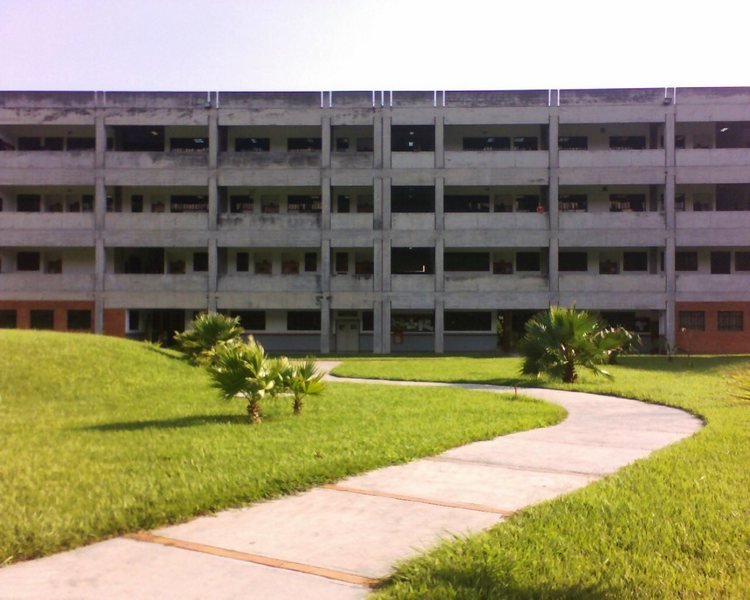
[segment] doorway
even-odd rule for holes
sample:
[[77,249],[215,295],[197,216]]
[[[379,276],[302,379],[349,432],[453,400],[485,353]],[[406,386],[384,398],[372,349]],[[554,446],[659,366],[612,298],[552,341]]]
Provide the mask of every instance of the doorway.
[[360,324],[358,319],[336,319],[336,351],[342,353],[355,353],[359,352],[359,336]]

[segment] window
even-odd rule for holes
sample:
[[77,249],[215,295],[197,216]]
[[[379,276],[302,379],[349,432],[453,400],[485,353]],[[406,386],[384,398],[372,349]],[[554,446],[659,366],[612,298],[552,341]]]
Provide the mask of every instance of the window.
[[39,252],[18,252],[16,256],[17,263],[16,266],[17,271],[39,271],[41,267],[41,258]]
[[135,213],[139,213],[143,212],[143,195],[132,195],[131,198],[131,212]]
[[18,150],[23,151],[37,151],[43,149],[42,140],[40,137],[18,137]]
[[362,138],[356,138],[356,152],[373,152],[374,145],[373,142],[373,138],[369,137]]
[[412,248],[393,248],[391,255],[391,274],[434,274],[434,248],[430,247]]
[[541,272],[541,256],[540,252],[516,252],[516,272]]
[[446,272],[489,272],[490,257],[489,252],[458,252],[444,251],[444,268]]
[[510,150],[510,137],[465,137],[463,140],[463,151],[505,150]]
[[270,138],[235,138],[235,152],[266,152],[270,151]]
[[685,251],[677,251],[675,258],[675,267],[676,271],[698,271],[698,256],[697,252]]
[[391,129],[391,151],[399,152],[434,151],[435,141],[435,133],[433,125],[393,125]]
[[646,252],[623,252],[623,271],[643,272],[648,270],[648,256]]
[[17,314],[16,310],[0,310],[0,329],[15,329],[17,326]]
[[517,212],[526,212],[530,213],[535,212],[539,212],[540,207],[542,207],[542,213],[544,207],[540,200],[539,195],[535,195],[521,195],[516,198],[516,208]]
[[464,213],[481,212],[485,213],[489,212],[489,196],[483,195],[467,195],[451,195],[445,197],[445,213]]
[[16,198],[18,212],[40,212],[41,208],[41,196],[36,194],[19,194]]
[[127,331],[131,332],[136,331],[140,331],[140,315],[139,311],[135,310],[128,310],[127,315],[128,324],[127,325]]
[[351,197],[348,195],[337,195],[337,213],[349,213],[350,211]]
[[249,272],[249,252],[237,252],[235,261],[236,265],[236,272]]
[[193,272],[208,272],[208,252],[193,252]]
[[457,311],[445,311],[445,331],[490,331],[492,328],[492,313],[488,311],[473,311],[469,312]]
[[523,151],[533,151],[538,150],[538,139],[535,137],[513,137],[513,146],[514,150]]
[[349,256],[347,252],[335,252],[335,274],[347,274],[349,267]]
[[374,200],[372,195],[367,194],[357,195],[357,213],[373,213],[374,209]]
[[124,126],[118,128],[120,143],[118,149],[124,151],[155,152],[164,152],[164,127],[160,126]]
[[321,325],[321,313],[318,311],[287,311],[287,331],[320,331]]
[[731,252],[727,251],[710,252],[711,274],[731,274]]
[[249,195],[232,195],[230,198],[230,213],[252,213],[254,209],[254,199]]
[[349,150],[350,145],[348,137],[337,137],[335,141],[335,152],[345,152]]
[[171,150],[176,151],[189,152],[204,151],[208,150],[208,138],[198,137],[194,138],[170,138],[170,146]]
[[430,213],[434,212],[435,202],[435,188],[431,186],[394,186],[391,190],[391,204],[393,213]]
[[744,327],[743,318],[743,311],[718,311],[718,318],[717,323],[719,331],[743,331]]
[[91,310],[67,310],[67,330],[72,331],[91,331]]
[[588,141],[586,136],[560,136],[558,139],[558,146],[560,150],[588,150]]
[[54,329],[54,310],[30,310],[30,329]]
[[288,138],[287,143],[287,151],[320,151],[322,146],[321,138],[317,137],[309,137],[307,138]]
[[372,332],[374,329],[374,316],[373,311],[362,311],[362,332]]
[[304,268],[305,272],[317,272],[317,252],[306,252],[304,256]]
[[254,266],[254,273],[257,275],[272,275],[272,264],[270,260],[264,259],[256,259]]
[[49,151],[64,151],[64,138],[60,137],[46,137],[44,141],[44,145],[43,149]]
[[321,213],[321,197],[317,195],[289,195],[287,202],[287,209],[288,213]]
[[705,311],[679,311],[678,316],[678,320],[679,328],[691,331],[705,331]]
[[750,271],[750,252],[744,251],[737,251],[735,254],[735,271]]
[[67,151],[76,151],[95,150],[95,138],[91,137],[84,137],[80,138],[67,138]]
[[246,330],[262,331],[266,329],[266,311],[250,310],[246,311],[231,311],[230,316],[240,318],[240,325]]
[[610,204],[610,212],[643,212],[645,209],[645,195],[641,194],[610,194],[609,198]]
[[559,210],[562,212],[587,212],[587,194],[568,194],[559,196]]
[[587,252],[559,252],[559,272],[586,272],[588,269],[587,256]]
[[611,136],[609,139],[609,145],[610,149],[619,150],[641,150],[646,149],[646,136]]
[[203,213],[208,212],[208,200],[207,196],[201,195],[172,195],[170,198],[170,210],[174,213]]

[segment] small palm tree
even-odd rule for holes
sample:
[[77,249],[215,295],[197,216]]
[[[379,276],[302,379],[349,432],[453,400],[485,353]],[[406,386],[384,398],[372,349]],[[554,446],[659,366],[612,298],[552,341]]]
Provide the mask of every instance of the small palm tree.
[[232,318],[218,313],[201,313],[193,320],[189,329],[181,333],[175,332],[174,338],[180,351],[184,353],[193,364],[209,364],[213,359],[213,350],[218,344],[239,341],[244,330],[241,326],[239,317]]
[[277,393],[278,372],[273,361],[269,360],[261,344],[252,339],[247,343],[220,343],[213,352],[214,358],[213,362],[208,368],[213,384],[224,398],[231,399],[240,396],[247,400],[247,410],[250,423],[259,424],[262,420],[260,401]]
[[601,334],[604,327],[600,321],[588,312],[570,308],[552,306],[548,311],[538,313],[525,324],[526,333],[519,343],[519,349],[524,358],[522,369],[523,374],[539,376],[544,373],[570,384],[577,380],[577,367],[585,367],[599,375],[612,376],[599,366],[607,361],[612,350],[603,345]]
[[287,385],[293,396],[293,411],[295,415],[300,415],[302,411],[304,399],[308,396],[321,395],[325,388],[325,384],[322,380],[324,373],[318,371],[313,359],[307,358],[302,362],[294,365],[289,379]]
[[609,364],[616,364],[618,357],[622,354],[633,352],[641,345],[641,337],[636,333],[631,332],[621,326],[617,327],[606,327],[599,332],[597,342],[600,348],[607,352]]

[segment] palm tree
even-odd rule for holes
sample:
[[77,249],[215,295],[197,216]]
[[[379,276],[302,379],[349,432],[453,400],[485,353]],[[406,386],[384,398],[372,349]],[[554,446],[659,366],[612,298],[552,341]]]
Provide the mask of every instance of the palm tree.
[[193,364],[209,364],[213,359],[212,351],[218,344],[239,341],[244,330],[241,326],[239,317],[232,318],[218,313],[201,313],[192,321],[190,329],[181,333],[175,332],[174,338],[180,351],[184,353]]
[[549,311],[538,313],[525,324],[526,333],[519,343],[519,349],[524,358],[522,369],[523,374],[539,376],[544,373],[570,384],[577,380],[577,367],[586,367],[596,374],[611,377],[609,373],[599,366],[607,361],[613,349],[602,343],[604,339],[601,334],[605,326],[595,317],[588,312],[578,310],[574,307],[568,308],[551,306]]
[[221,395],[229,400],[239,396],[247,400],[247,410],[250,423],[259,424],[262,420],[260,401],[266,397],[277,393],[276,384],[280,377],[273,361],[269,360],[261,344],[252,339],[246,343],[223,343],[218,345],[213,353],[215,359],[208,369],[213,381],[213,386],[219,389]]
[[287,380],[287,385],[293,396],[293,410],[295,415],[300,415],[302,411],[304,399],[308,396],[319,395],[324,391],[325,385],[322,380],[324,373],[318,371],[313,359],[307,358],[302,362],[294,365],[292,370],[291,377]]

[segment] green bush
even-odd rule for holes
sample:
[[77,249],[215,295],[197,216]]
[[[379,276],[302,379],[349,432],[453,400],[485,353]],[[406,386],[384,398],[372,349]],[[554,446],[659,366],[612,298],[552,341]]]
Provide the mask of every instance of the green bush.
[[181,333],[175,332],[174,338],[178,348],[193,364],[208,364],[212,362],[214,348],[221,343],[231,343],[239,341],[244,330],[241,326],[239,317],[230,317],[217,313],[200,313],[192,322],[189,329]]

